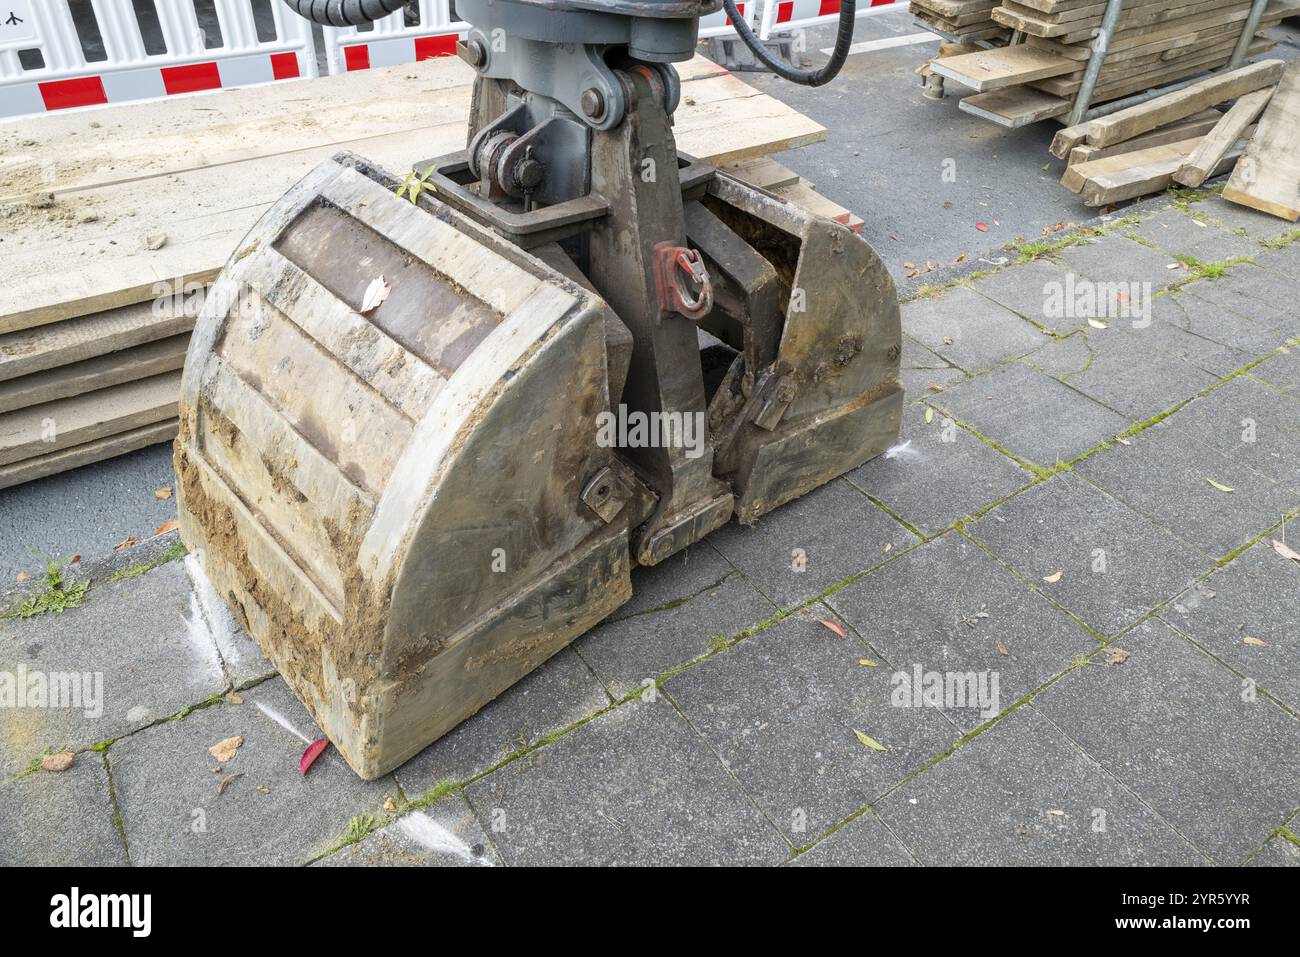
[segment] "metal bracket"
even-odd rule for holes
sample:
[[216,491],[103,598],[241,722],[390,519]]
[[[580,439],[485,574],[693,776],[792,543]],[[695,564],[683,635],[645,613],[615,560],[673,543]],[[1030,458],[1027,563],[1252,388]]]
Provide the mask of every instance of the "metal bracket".
[[655,278],[661,312],[668,314],[677,313],[693,321],[703,319],[712,308],[713,301],[711,281],[699,251],[669,243],[656,244]]

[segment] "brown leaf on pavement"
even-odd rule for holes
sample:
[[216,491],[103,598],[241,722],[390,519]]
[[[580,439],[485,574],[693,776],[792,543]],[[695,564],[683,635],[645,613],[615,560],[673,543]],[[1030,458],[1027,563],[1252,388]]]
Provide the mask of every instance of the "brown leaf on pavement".
[[159,500],[167,500],[171,498],[173,494],[173,488],[169,487],[165,487],[155,490],[154,495]]
[[209,754],[220,764],[225,764],[234,758],[238,750],[244,742],[243,736],[236,735],[219,741],[208,749]]
[[1254,647],[1266,647],[1266,642],[1252,636],[1245,636],[1242,643]]
[[223,795],[228,786],[236,780],[243,776],[242,772],[237,772],[221,780],[218,790],[218,796]]
[[70,751],[65,751],[59,753],[46,755],[41,758],[41,766],[42,770],[50,772],[62,772],[68,770],[72,765],[76,755]]
[[153,537],[157,537],[166,534],[179,528],[179,521],[174,519],[165,523],[158,527],[153,534]]
[[838,623],[825,619],[817,619],[817,622],[836,634],[843,639],[847,638],[847,633]]
[[1285,559],[1289,559],[1300,563],[1300,554],[1288,546],[1286,543],[1279,540],[1273,539],[1271,544],[1275,552]]
[[114,551],[121,551],[133,547],[139,543],[139,539],[133,536],[128,537],[114,546]]
[[1129,651],[1119,648],[1108,648],[1105,652],[1107,666],[1112,666],[1124,664],[1131,655]]
[[1063,578],[1063,570],[1059,570],[1049,575],[1044,577],[1043,581],[1047,583],[1057,583]]
[[1010,652],[1008,646],[999,639],[996,643],[996,648],[1000,655],[1005,656],[1009,656]]

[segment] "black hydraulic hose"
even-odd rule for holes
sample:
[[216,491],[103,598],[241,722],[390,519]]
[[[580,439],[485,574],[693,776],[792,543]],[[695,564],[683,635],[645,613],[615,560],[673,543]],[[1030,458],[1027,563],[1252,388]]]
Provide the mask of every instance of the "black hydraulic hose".
[[775,74],[789,81],[808,86],[817,87],[829,82],[837,76],[846,61],[853,38],[855,24],[856,0],[841,0],[837,34],[830,60],[820,68],[813,70],[798,69],[788,66],[769,52],[738,10],[735,0],[723,0],[726,12],[738,34],[756,58]]
[[407,0],[283,0],[295,13],[318,24],[335,27],[355,26],[375,21],[396,12],[407,5]]

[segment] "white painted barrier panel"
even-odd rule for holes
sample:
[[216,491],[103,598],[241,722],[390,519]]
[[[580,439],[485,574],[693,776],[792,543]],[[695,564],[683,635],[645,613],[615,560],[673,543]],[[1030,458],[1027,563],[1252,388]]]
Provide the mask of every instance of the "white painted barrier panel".
[[[759,36],[766,41],[773,32],[782,32],[821,24],[838,22],[840,11],[840,0],[758,0],[762,3]],[[909,0],[859,0],[855,15],[856,19],[885,14],[900,10],[906,11]]]
[[405,10],[400,10],[378,21],[368,30],[351,27],[322,29],[328,69],[332,75],[383,66],[414,62],[431,58],[455,55],[455,44],[469,28],[468,24],[452,19],[449,0],[418,0],[419,23],[407,24]]
[[132,0],[91,0],[92,24],[86,16],[75,21],[67,0],[0,0],[0,119],[58,110],[161,97],[318,75],[311,25],[276,0],[262,7],[263,32],[273,25],[274,37],[261,39],[253,5],[260,0],[211,0],[218,23],[205,35],[193,0],[151,0],[155,21],[142,25]]

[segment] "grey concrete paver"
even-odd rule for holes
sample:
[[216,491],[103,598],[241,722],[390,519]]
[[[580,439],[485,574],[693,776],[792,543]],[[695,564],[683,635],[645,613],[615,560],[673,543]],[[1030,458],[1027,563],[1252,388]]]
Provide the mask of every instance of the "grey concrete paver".
[[735,568],[705,540],[684,549],[658,565],[634,567],[631,574],[633,593],[631,600],[616,610],[607,620],[615,621],[685,600],[719,584]]
[[92,752],[78,755],[71,768],[63,772],[38,771],[17,780],[5,775],[0,786],[0,866],[70,867],[75,866],[116,867],[128,864],[125,847],[115,827],[115,814],[102,754]]
[[1145,218],[1140,224],[1124,230],[1126,236],[1135,237],[1167,254],[1189,256],[1202,262],[1217,263],[1231,258],[1248,256],[1259,250],[1259,245],[1252,239],[1240,235],[1209,220],[1188,215],[1176,208],[1170,208]]
[[791,866],[872,867],[916,866],[916,861],[879,820],[875,815],[868,811],[849,821],[837,830],[818,842],[791,862]]
[[[670,679],[663,687],[748,793],[794,845],[802,845],[859,809],[951,746],[961,733],[935,709],[897,705],[899,680],[883,661],[872,667],[859,662],[874,660],[874,653],[854,637],[842,638],[815,619],[836,620],[827,609],[816,605],[811,614],[797,614]],[[887,749],[879,752],[857,738],[860,731]]]
[[451,795],[429,807],[406,813],[385,827],[316,862],[316,866],[341,867],[453,867],[492,866],[500,863],[499,857],[477,818],[462,795]]
[[1175,261],[1169,254],[1152,249],[1116,232],[1091,241],[1071,246],[1056,252],[1054,256],[1067,270],[1097,282],[1150,283],[1153,292],[1160,292],[1175,276],[1175,271],[1169,269],[1170,263]]
[[1300,341],[1278,352],[1251,370],[1250,377],[1264,382],[1294,398],[1300,399]]
[[490,836],[506,863],[513,865],[674,865],[779,864],[792,850],[756,808],[714,754],[661,693],[629,702],[564,735],[561,739],[469,785],[466,795],[481,820],[489,822]]
[[1178,833],[1066,737],[1031,705],[1015,712],[879,802],[874,809],[923,864],[946,866],[1066,866],[1203,865],[1207,860]]
[[1230,267],[1226,275],[1219,278],[1198,280],[1183,287],[1183,291],[1237,314],[1253,320],[1268,329],[1282,329],[1292,334],[1290,322],[1297,314],[1296,302],[1300,302],[1300,283],[1277,271],[1247,263]]
[[969,534],[1007,562],[1038,589],[1104,636],[1112,636],[1187,588],[1190,583],[1213,568],[1213,561],[1075,474],[1061,474],[1010,499],[967,528]]
[[1044,333],[1007,309],[964,286],[955,286],[935,296],[916,299],[902,307],[903,331],[946,360],[968,372],[975,372],[1027,353],[1038,347],[1043,341]]
[[1086,317],[1074,316],[1049,315],[1047,307],[1050,289],[1055,285],[1060,286],[1066,282],[1067,272],[1061,265],[1047,258],[1042,258],[999,271],[970,283],[970,288],[977,293],[1001,305],[1034,324],[1062,335],[1086,326]]
[[1246,376],[1238,376],[1186,406],[1168,420],[1170,425],[1230,458],[1289,486],[1300,486],[1300,398],[1289,396]]
[[1239,864],[1259,846],[1261,838],[1286,821],[1300,804],[1300,721],[1265,696],[1250,694],[1236,675],[1156,619],[1126,634],[1117,645],[1131,654],[1122,664],[1094,663],[1063,678],[1041,694],[1033,705],[1191,842],[1221,864]]
[[1277,835],[1269,840],[1262,850],[1249,861],[1249,866],[1258,867],[1300,867],[1300,842],[1294,841],[1283,835]]

